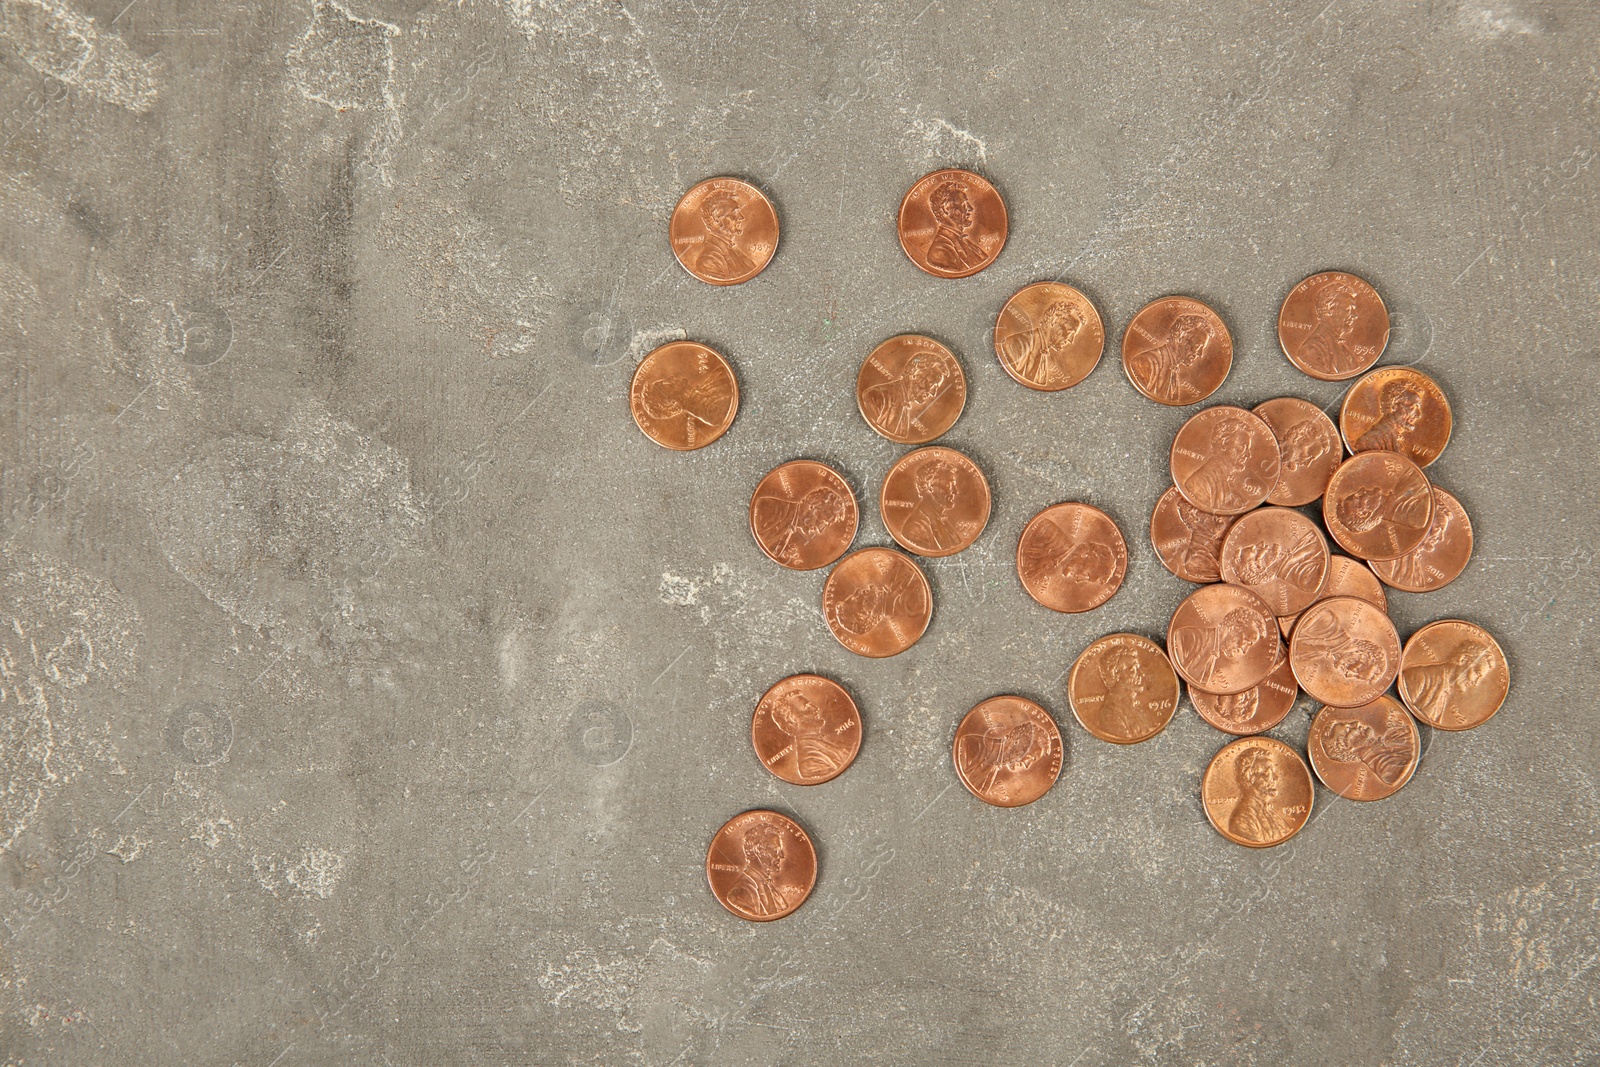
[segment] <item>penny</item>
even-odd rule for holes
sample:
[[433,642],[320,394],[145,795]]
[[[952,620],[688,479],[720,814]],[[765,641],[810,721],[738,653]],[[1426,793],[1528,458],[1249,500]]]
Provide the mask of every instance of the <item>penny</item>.
[[1421,628],[1407,641],[1401,660],[1399,691],[1407,707],[1422,721],[1440,730],[1457,731],[1472,729],[1484,723],[1500,709],[1509,691],[1509,668],[1504,652],[1486,630],[1462,620],[1439,620]]
[[1080,383],[1092,372],[1103,354],[1105,335],[1101,318],[1089,298],[1071,286],[1054,282],[1038,282],[1021,289],[1006,302],[997,319],[992,342],[1003,369],[1018,383],[1038,391],[1059,391]]
[[1001,807],[1017,807],[1032,803],[1047,793],[1057,780],[1063,761],[1063,743],[1057,724],[1041,706],[1022,697],[1006,695],[986,699],[967,714],[957,728],[952,749],[953,765],[963,786],[977,798],[989,804]]
[[1294,614],[1313,604],[1322,590],[1329,571],[1330,553],[1326,539],[1315,523],[1297,511],[1278,507],[1263,507],[1239,517],[1225,537],[1220,562],[1221,580],[1246,587],[1266,601],[1278,617]]
[[1471,523],[1463,507],[1452,494],[1433,485],[1433,508],[1429,527],[1421,543],[1409,553],[1396,559],[1373,562],[1372,569],[1383,582],[1394,588],[1411,592],[1429,592],[1445,587],[1463,572],[1471,556],[1473,543]]
[[846,649],[869,658],[885,658],[901,653],[916,643],[926,630],[932,613],[932,598],[929,584],[919,567],[907,557],[891,549],[871,547],[856,552],[837,563],[825,581],[822,599],[824,616],[831,633]]
[[1170,468],[1174,484],[1186,500],[1203,510],[1223,515],[1239,515],[1263,503],[1278,481],[1281,466],[1278,443],[1269,425],[1251,412],[1232,406],[1218,406],[1205,409],[1188,420],[1175,436],[1170,453]]
[[1178,678],[1161,647],[1136,634],[1121,633],[1105,636],[1088,645],[1073,665],[1068,682],[1069,701],[1075,716],[1083,727],[1097,738],[1117,744],[1134,744],[1158,735],[1170,721],[1179,702],[1180,688]]
[[1247,735],[1265,732],[1280,724],[1291,710],[1298,695],[1298,689],[1288,659],[1287,651],[1280,641],[1275,654],[1275,665],[1267,677],[1257,685],[1238,693],[1226,695],[1211,694],[1191,687],[1189,693],[1196,711],[1204,721],[1216,729],[1235,735]]
[[1185,406],[1205,399],[1219,388],[1231,368],[1233,344],[1227,327],[1213,310],[1197,300],[1171,295],[1152,302],[1137,312],[1122,337],[1122,355],[1125,374],[1136,389],[1149,399],[1168,406]]
[[1418,547],[1426,536],[1432,519],[1433,495],[1427,477],[1411,460],[1392,452],[1363,452],[1344,462],[1336,472],[1323,499],[1323,520],[1335,541],[1353,555],[1371,562],[1400,558]]
[[1046,608],[1063,613],[1081,613],[1103,605],[1117,592],[1126,574],[1128,555],[1125,541],[1117,525],[1104,511],[1087,504],[1066,501],[1046,508],[1031,519],[1020,536],[1017,549],[1017,569],[1020,580],[1030,596]]
[[966,378],[959,362],[948,348],[931,338],[915,334],[902,334],[885,340],[870,353],[858,372],[856,391],[859,410],[870,427],[880,435],[898,443],[922,444],[946,432],[961,415],[967,395]]
[[630,388],[630,407],[634,420],[649,439],[666,448],[685,452],[707,446],[721,437],[731,425],[738,409],[739,389],[729,361],[710,347],[696,342],[678,341],[658,347],[645,356],[635,371]]
[[1196,590],[1180,604],[1169,623],[1166,646],[1169,657],[1178,674],[1192,687],[1218,695],[1236,694],[1260,684],[1272,670],[1280,641],[1275,618],[1269,606],[1247,588],[1228,584],[1213,584]]
[[1386,367],[1371,372],[1354,384],[1346,394],[1340,410],[1340,431],[1350,452],[1384,451],[1402,454],[1421,467],[1426,467],[1438,458],[1448,442],[1452,428],[1452,417],[1449,403],[1440,387],[1428,376],[1408,367]]
[[913,553],[927,557],[950,556],[970,546],[986,527],[991,507],[990,491],[983,473],[971,459],[956,450],[940,446],[929,446],[906,454],[892,466],[885,477],[880,494],[880,510],[886,528],[895,541]]
[[1297,398],[1283,397],[1264,402],[1252,410],[1268,424],[1279,444],[1280,468],[1278,480],[1266,499],[1268,503],[1283,506],[1300,506],[1312,503],[1321,497],[1343,457],[1343,445],[1338,431],[1330,418],[1317,406]]
[[1169,487],[1159,499],[1152,513],[1150,528],[1152,543],[1162,564],[1177,577],[1194,583],[1210,583],[1220,581],[1220,556],[1225,536],[1235,520],[1231,517],[1206,512],[1189,503],[1175,487]]
[[805,902],[814,887],[817,874],[817,857],[811,838],[794,820],[770,810],[752,810],[733,817],[716,832],[707,851],[706,872],[711,892],[724,907],[738,917],[759,922],[778,920],[794,912]]
[[1386,695],[1356,708],[1321,707],[1314,717],[1307,742],[1308,756],[1318,779],[1339,796],[1355,801],[1373,801],[1391,796],[1411,779],[1421,754],[1420,734],[1411,716],[1399,702]]
[[1348,272],[1323,272],[1304,279],[1292,289],[1282,305],[1278,321],[1278,338],[1288,360],[1305,373],[1324,382],[1351,378],[1375,364],[1386,346],[1391,325],[1385,304],[1370,284]]
[[749,514],[750,529],[758,547],[773,561],[794,570],[814,570],[831,564],[847,551],[857,532],[858,510],[854,495],[844,478],[832,468],[817,461],[795,460],[779,465],[760,481],[750,499]]
[[1299,754],[1287,744],[1267,736],[1240,737],[1223,747],[1212,759],[1202,778],[1202,802],[1209,820],[1218,832],[1234,843],[1257,848],[1278,845],[1294,836],[1309,821],[1314,794],[1311,772]]
[[701,281],[720,286],[739,284],[756,276],[770,263],[778,244],[779,226],[774,206],[753,184],[734,178],[720,177],[700,182],[685,193],[673,211],[669,225],[669,237],[673,253],[684,268]]
[[939,278],[966,278],[984,269],[998,257],[1008,237],[1008,218],[1005,204],[994,186],[979,175],[962,169],[943,169],[927,175],[914,184],[903,199],[898,216],[899,240],[907,256],[922,270]]
[[[1341,596],[1354,596],[1367,601],[1387,613],[1387,601],[1382,584],[1366,564],[1342,555],[1331,554],[1327,580],[1318,595],[1318,600]],[[1285,639],[1289,638],[1299,617],[1299,613],[1292,615],[1279,617],[1280,629]]]
[[798,785],[817,785],[839,776],[854,760],[861,744],[862,724],[857,705],[845,688],[829,679],[811,674],[797,674],[778,681],[762,696],[753,715],[751,731],[754,750],[764,766],[783,781]]
[[1336,707],[1355,707],[1374,701],[1393,683],[1400,665],[1401,647],[1397,633],[1385,612],[1356,597],[1334,597],[1314,604],[1304,612],[1294,628],[1290,643],[1290,661],[1297,683],[1311,698]]

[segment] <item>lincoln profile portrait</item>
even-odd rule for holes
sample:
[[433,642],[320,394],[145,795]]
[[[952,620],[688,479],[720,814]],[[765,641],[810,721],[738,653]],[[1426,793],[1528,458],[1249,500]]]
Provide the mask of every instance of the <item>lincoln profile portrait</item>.
[[724,190],[711,192],[701,204],[700,215],[705,234],[695,265],[698,272],[719,280],[730,280],[744,277],[755,269],[755,262],[737,245],[744,231],[745,219],[740,201],[734,193]]
[[1163,342],[1130,354],[1128,362],[1129,369],[1135,378],[1147,391],[1163,397],[1179,396],[1193,390],[1185,378],[1185,371],[1203,356],[1213,336],[1212,328],[1204,316],[1193,313],[1182,313],[1175,318]]
[[972,225],[975,210],[964,182],[949,178],[939,184],[930,195],[929,206],[935,222],[935,232],[926,250],[925,259],[933,267],[950,272],[969,271],[983,263],[987,257],[986,252],[967,234]]

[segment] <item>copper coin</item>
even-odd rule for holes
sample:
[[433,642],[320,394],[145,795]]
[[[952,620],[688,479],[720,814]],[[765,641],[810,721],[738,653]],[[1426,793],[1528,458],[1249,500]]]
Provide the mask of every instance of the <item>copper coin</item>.
[[1225,538],[1220,563],[1221,580],[1249,588],[1269,604],[1277,616],[1292,615],[1313,604],[1323,587],[1330,567],[1330,550],[1319,526],[1299,512],[1287,508],[1267,507],[1246,513],[1237,520]]
[[1078,384],[1092,372],[1104,350],[1105,333],[1100,316],[1089,298],[1073,287],[1055,282],[1038,282],[1021,289],[1006,302],[996,322],[993,340],[996,354],[1004,370],[1021,385],[1040,391],[1059,391]]
[[1237,735],[1247,735],[1265,732],[1278,725],[1288,715],[1298,695],[1298,689],[1288,659],[1287,651],[1280,641],[1275,656],[1275,665],[1267,677],[1259,684],[1236,694],[1222,695],[1207,693],[1191,687],[1189,691],[1192,703],[1202,719],[1218,730]]
[[1429,725],[1447,731],[1469,730],[1484,723],[1499,710],[1509,690],[1509,667],[1503,651],[1486,630],[1461,620],[1441,620],[1429,624],[1414,634],[1406,644],[1400,666],[1399,691],[1406,704],[1417,717]]
[[1224,837],[1237,844],[1256,848],[1278,845],[1294,836],[1309,821],[1314,793],[1311,771],[1297,752],[1288,745],[1268,736],[1249,736],[1230,742],[1214,756],[1203,777],[1202,800],[1209,821]]
[[1338,796],[1357,801],[1373,801],[1391,796],[1411,779],[1421,754],[1420,734],[1411,716],[1399,702],[1384,694],[1368,704],[1353,708],[1321,707],[1312,721],[1307,746],[1310,762],[1318,778]]
[[1372,569],[1383,582],[1394,588],[1411,592],[1430,592],[1448,585],[1464,571],[1472,553],[1473,537],[1470,521],[1463,507],[1452,494],[1433,485],[1433,508],[1429,528],[1421,543],[1411,552],[1396,559],[1373,562]]
[[1146,305],[1134,316],[1122,338],[1123,367],[1130,382],[1145,397],[1167,406],[1182,406],[1202,401],[1220,387],[1231,367],[1233,348],[1230,332],[1217,314],[1203,303],[1184,297],[1166,296]]
[[1433,495],[1427,477],[1414,463],[1399,454],[1387,452],[1363,452],[1344,462],[1335,473],[1323,501],[1323,519],[1334,540],[1349,552],[1370,562],[1400,558],[1421,545],[1432,521]]
[[1230,584],[1214,584],[1197,589],[1179,605],[1169,624],[1166,646],[1170,660],[1179,675],[1194,688],[1220,695],[1239,693],[1262,682],[1272,670],[1280,641],[1275,618],[1268,605],[1248,589]]
[[1134,744],[1158,735],[1170,721],[1179,702],[1180,688],[1178,678],[1161,647],[1136,634],[1121,633],[1102,637],[1088,646],[1075,662],[1068,680],[1069,701],[1075,716],[1083,727],[1097,738],[1117,744]]
[[1201,510],[1185,500],[1175,487],[1170,487],[1159,499],[1151,517],[1151,539],[1158,556],[1165,567],[1176,576],[1190,582],[1207,583],[1220,581],[1220,556],[1223,542],[1235,519]]
[[1102,510],[1084,503],[1066,502],[1046,508],[1031,519],[1020,536],[1017,551],[1017,571],[1024,588],[1039,604],[1061,613],[1080,613],[1101,606],[1115,594],[1125,577],[1128,560],[1126,542],[1114,521]]
[[707,446],[722,436],[732,424],[738,408],[739,389],[729,361],[710,347],[696,342],[678,340],[652,350],[638,365],[630,386],[630,405],[633,418],[647,437],[666,448],[685,452]]
[[886,528],[897,543],[914,553],[927,557],[950,556],[970,546],[987,526],[992,498],[982,470],[963,453],[941,446],[929,446],[906,454],[891,467],[884,480],[880,494],[880,510]]
[[921,270],[940,278],[964,278],[983,270],[999,256],[1008,236],[1008,218],[1005,204],[996,189],[981,176],[962,169],[945,169],[929,174],[914,184],[902,200],[898,220],[899,239],[906,254]]
[[856,534],[859,515],[854,495],[845,479],[830,466],[810,460],[794,460],[781,465],[764,476],[752,495],[749,511],[750,528],[759,549],[775,562],[794,570],[814,570],[831,564],[847,551]]
[[811,674],[795,674],[776,683],[761,698],[752,717],[752,744],[764,767],[785,781],[798,785],[814,785],[829,781],[843,772],[858,755],[863,725],[855,702],[843,687],[829,679]]
[[1421,467],[1426,467],[1438,458],[1449,440],[1453,423],[1449,403],[1440,387],[1426,375],[1407,367],[1392,367],[1375,370],[1353,385],[1346,394],[1340,410],[1340,430],[1350,452],[1384,451],[1402,454]]
[[1394,681],[1400,665],[1401,646],[1395,629],[1385,612],[1356,597],[1334,597],[1314,604],[1304,612],[1295,627],[1290,642],[1290,661],[1297,683],[1311,698],[1336,707],[1356,707],[1376,700]]
[[1189,502],[1204,510],[1223,515],[1238,515],[1262,504],[1276,484],[1281,470],[1278,443],[1267,423],[1253,413],[1237,407],[1217,406],[1203,410],[1188,420],[1175,436],[1170,453],[1170,467],[1175,487]]
[[700,182],[686,193],[675,208],[668,229],[673,252],[681,265],[699,280],[721,286],[738,284],[756,276],[770,263],[778,244],[779,224],[773,205],[755,186],[736,178],[722,177]]
[[860,413],[875,432],[897,443],[918,444],[930,441],[947,431],[957,420],[964,408],[967,392],[965,375],[957,359],[947,347],[928,337],[904,333],[880,343],[864,361],[857,376],[856,392]]
[[1288,359],[1306,374],[1324,381],[1344,380],[1363,372],[1378,360],[1387,343],[1390,327],[1388,312],[1377,292],[1364,280],[1343,272],[1323,272],[1304,279],[1288,294],[1280,310],[1277,335]]
[[1331,419],[1317,406],[1298,398],[1284,397],[1267,401],[1254,408],[1252,412],[1268,424],[1279,444],[1280,470],[1278,480],[1267,499],[1268,503],[1283,506],[1303,506],[1320,498],[1343,458],[1342,440]]
[[963,785],[978,799],[999,807],[1017,807],[1034,802],[1050,790],[1059,775],[1063,760],[1063,743],[1057,724],[1040,705],[1021,697],[1008,695],[989,698],[970,710],[956,730],[952,753],[953,764]]
[[916,643],[926,630],[932,614],[931,590],[920,568],[906,556],[887,548],[865,548],[846,557],[831,570],[823,589],[823,611],[829,629],[842,646],[864,657],[883,658],[899,654]]
[[[1382,584],[1366,564],[1342,555],[1334,554],[1330,556],[1328,577],[1318,596],[1318,600],[1341,596],[1354,596],[1367,601],[1387,613],[1387,601]],[[1279,617],[1280,629],[1285,639],[1289,638],[1299,617],[1299,613],[1292,615]]]
[[722,905],[739,918],[760,922],[781,919],[798,909],[810,895],[817,877],[817,858],[811,839],[795,821],[770,810],[751,810],[736,816],[720,828],[707,848],[706,873],[712,893]]

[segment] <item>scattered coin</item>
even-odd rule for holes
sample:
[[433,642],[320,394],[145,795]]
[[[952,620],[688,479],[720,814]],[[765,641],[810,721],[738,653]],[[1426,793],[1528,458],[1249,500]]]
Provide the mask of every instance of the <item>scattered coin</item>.
[[[1318,596],[1318,600],[1341,596],[1354,596],[1367,601],[1387,613],[1387,601],[1382,584],[1364,562],[1333,553],[1330,557],[1328,577]],[[1280,629],[1285,639],[1289,638],[1299,617],[1299,613],[1292,615],[1279,617]]]
[[1279,445],[1268,423],[1252,413],[1238,407],[1218,406],[1205,409],[1188,420],[1175,436],[1170,453],[1170,468],[1174,484],[1186,500],[1203,510],[1223,515],[1239,515],[1262,504],[1276,484],[1280,473]]
[[779,229],[777,215],[770,201],[754,185],[736,178],[722,177],[703,181],[691,188],[676,205],[669,224],[669,238],[675,256],[683,267],[701,281],[720,286],[739,284],[756,276],[769,264],[777,248]]
[[809,836],[794,820],[770,810],[751,810],[736,816],[721,827],[709,845],[706,863],[707,878],[714,897],[737,917],[759,922],[781,919],[802,906],[814,887],[817,873],[816,851]]
[[831,780],[847,769],[857,755],[861,743],[862,725],[857,705],[844,688],[832,680],[812,674],[797,674],[777,682],[761,697],[752,719],[752,744],[764,767],[785,781],[798,785],[817,785]]
[[895,541],[908,550],[924,557],[946,557],[972,545],[987,524],[991,506],[990,490],[981,469],[965,455],[948,447],[928,446],[906,454],[891,467],[884,480],[880,494],[880,510],[886,528]]
[[1356,801],[1373,801],[1391,796],[1411,779],[1421,754],[1420,734],[1410,714],[1394,699],[1384,694],[1368,704],[1353,708],[1321,707],[1312,721],[1307,746],[1311,764],[1319,780],[1339,796]]
[[739,389],[730,363],[712,348],[696,342],[678,341],[656,348],[641,361],[634,374],[630,390],[630,406],[634,420],[649,439],[664,447],[682,452],[707,446],[722,436],[732,424],[738,407]]
[[1266,602],[1278,616],[1293,615],[1315,602],[1327,579],[1331,552],[1317,524],[1297,511],[1279,507],[1263,507],[1240,516],[1225,538],[1220,563],[1221,580],[1248,588]]
[[1302,614],[1290,640],[1290,661],[1297,683],[1311,698],[1336,707],[1358,707],[1377,699],[1394,681],[1400,665],[1401,647],[1395,628],[1385,613],[1368,602],[1354,597],[1335,597],[1315,603]]
[[1021,289],[1006,302],[994,328],[994,349],[1004,370],[1021,385],[1040,391],[1059,391],[1078,384],[1090,374],[1103,354],[1105,337],[1102,320],[1089,298],[1073,287],[1055,282],[1038,282]]
[[1236,694],[1263,682],[1274,666],[1280,641],[1275,618],[1268,605],[1248,589],[1227,583],[1203,586],[1183,601],[1174,613],[1168,628],[1166,647],[1170,659],[1178,674],[1192,687],[1218,695]]
[[1275,727],[1288,715],[1298,695],[1298,689],[1288,659],[1287,650],[1280,641],[1275,654],[1275,664],[1267,678],[1257,685],[1236,694],[1222,695],[1208,693],[1191,687],[1188,693],[1199,716],[1214,728],[1230,734],[1243,735],[1262,733]]
[[1158,557],[1166,568],[1177,577],[1194,583],[1210,583],[1220,581],[1220,556],[1224,539],[1235,518],[1205,511],[1188,502],[1175,487],[1170,487],[1159,499],[1151,517],[1151,540]]
[[1084,503],[1066,502],[1047,507],[1028,522],[1019,539],[1017,551],[1017,571],[1025,589],[1039,604],[1061,613],[1080,613],[1101,606],[1117,592],[1125,576],[1128,562],[1127,545],[1114,521],[1104,511]]
[[885,658],[904,652],[924,634],[931,618],[932,600],[930,587],[920,568],[906,556],[890,549],[873,547],[857,551],[837,563],[825,582],[823,593],[823,612],[831,633],[846,649],[869,658]]
[[1331,419],[1317,406],[1299,398],[1283,397],[1264,402],[1252,410],[1268,424],[1279,444],[1280,468],[1278,480],[1267,498],[1268,503],[1281,506],[1302,506],[1320,499],[1343,457],[1342,440]]
[[1186,297],[1168,296],[1146,305],[1135,315],[1124,334],[1122,344],[1123,367],[1130,382],[1144,397],[1169,406],[1182,406],[1199,402],[1220,388],[1231,366],[1233,347],[1230,332],[1217,314],[1207,305]]
[[1473,537],[1470,521],[1463,507],[1452,494],[1433,485],[1433,508],[1429,527],[1421,543],[1408,554],[1392,560],[1374,561],[1371,569],[1385,583],[1394,588],[1411,592],[1429,592],[1445,587],[1463,572],[1471,556]]
[[920,269],[936,277],[956,279],[974,275],[992,263],[999,256],[1008,235],[1008,217],[1004,202],[992,184],[974,172],[958,169],[945,169],[928,174],[912,186],[903,199],[898,216],[899,239],[906,254]]
[[1453,423],[1449,403],[1440,387],[1428,376],[1408,367],[1386,367],[1371,372],[1354,384],[1346,394],[1340,410],[1340,431],[1350,452],[1384,451],[1402,454],[1421,467],[1426,467],[1438,458],[1450,438]]
[[1344,272],[1325,272],[1308,277],[1294,287],[1282,305],[1278,322],[1279,341],[1288,359],[1304,373],[1326,382],[1351,378],[1375,364],[1388,342],[1390,323],[1386,307],[1376,291],[1364,280]]
[[1249,736],[1232,741],[1215,754],[1202,780],[1202,801],[1209,821],[1227,840],[1249,847],[1270,847],[1291,839],[1309,820],[1314,794],[1311,772],[1300,755],[1284,743],[1268,736]]
[[956,732],[952,753],[953,763],[961,783],[977,798],[996,807],[1016,807],[1032,803],[1048,792],[1059,776],[1063,760],[1063,744],[1059,730],[1051,716],[1037,704],[1020,696],[997,696],[981,702],[964,717]]
[[858,510],[854,495],[845,479],[830,466],[811,460],[793,460],[780,465],[763,478],[752,495],[749,511],[750,528],[759,549],[775,562],[794,570],[814,570],[831,564],[847,551],[857,532]]
[[1071,671],[1068,682],[1069,701],[1075,716],[1087,731],[1102,740],[1118,744],[1131,744],[1144,741],[1160,733],[1170,721],[1180,700],[1179,680],[1161,647],[1139,635],[1123,633],[1105,636],[1092,643],[1080,654]]
[[1509,689],[1509,668],[1503,651],[1488,633],[1476,625],[1459,620],[1440,620],[1423,627],[1407,641],[1401,660],[1399,691],[1408,708],[1422,721],[1436,728],[1449,731],[1469,730],[1483,724],[1501,708]]
[[1427,477],[1411,460],[1392,452],[1363,452],[1344,462],[1335,473],[1323,501],[1323,519],[1334,540],[1352,554],[1370,562],[1393,559],[1406,555],[1421,544],[1431,524],[1433,497]]
[[958,360],[947,347],[931,338],[915,334],[902,334],[883,341],[864,361],[858,374],[856,389],[859,410],[870,427],[881,436],[902,444],[921,444],[939,437],[957,421],[964,407],[967,392],[965,375]]

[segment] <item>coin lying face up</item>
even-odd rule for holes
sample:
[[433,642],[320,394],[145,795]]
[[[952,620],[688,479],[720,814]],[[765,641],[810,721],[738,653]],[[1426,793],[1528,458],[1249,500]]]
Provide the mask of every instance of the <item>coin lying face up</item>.
[[1048,713],[1036,703],[1018,696],[999,696],[986,700],[971,710],[959,725],[953,744],[953,764],[963,785],[977,798],[995,806],[1014,807],[1029,804],[1043,796],[1056,781],[1063,762],[1063,746],[1058,727]]
[[1370,284],[1354,275],[1342,272],[1325,272],[1308,277],[1295,286],[1282,305],[1278,322],[1278,337],[1285,354],[1294,365],[1312,377],[1327,381],[1349,379],[1376,363],[1386,345],[1391,325],[1385,304]]
[[729,361],[708,346],[690,340],[669,343],[650,352],[637,367],[630,387],[630,407],[634,420],[645,435],[663,447],[683,452],[704,447],[719,439],[731,425],[738,409],[739,389]]
[[842,646],[864,657],[881,658],[897,655],[912,646],[926,631],[932,612],[931,588],[919,567],[902,553],[883,548],[867,548],[849,555],[833,568],[823,588],[823,612],[829,629]]
[[856,392],[860,413],[875,432],[897,443],[920,444],[933,440],[951,428],[963,410],[967,393],[965,375],[958,360],[946,346],[931,338],[914,334],[902,334],[885,340],[871,352],[858,372]]
[[817,461],[795,460],[780,465],[764,477],[753,492],[749,510],[750,528],[759,549],[773,561],[794,570],[814,570],[831,564],[848,550],[857,530],[858,512],[854,495],[845,479],[834,469]]
[[1509,691],[1509,667],[1503,650],[1484,629],[1462,620],[1442,620],[1431,623],[1414,633],[1403,650],[1398,687],[1407,706],[1419,719],[1440,730],[1457,731],[1471,729],[1483,724],[1499,710]]
[[1102,510],[1080,502],[1063,502],[1045,509],[1031,519],[1020,536],[1017,551],[1017,572],[1026,591],[1038,603],[1060,613],[1080,613],[1101,606],[1117,592],[1126,574],[1128,559],[1126,543],[1114,521]]
[[1152,302],[1137,312],[1124,334],[1122,348],[1124,370],[1132,385],[1147,398],[1168,406],[1183,406],[1201,401],[1219,388],[1230,370],[1233,350],[1230,332],[1220,318],[1209,306],[1187,297],[1168,296]]
[[1353,708],[1322,707],[1313,720],[1307,744],[1311,764],[1319,779],[1337,794],[1351,800],[1370,801],[1390,797],[1411,779],[1420,757],[1420,734],[1410,714],[1394,699],[1384,694],[1369,704]]
[[752,719],[752,744],[764,767],[780,778],[795,785],[818,785],[839,776],[853,761],[861,744],[862,723],[855,701],[843,687],[829,679],[811,674],[798,674],[775,683],[760,699]]
[[687,192],[675,208],[669,226],[670,245],[681,265],[699,280],[721,286],[738,284],[757,276],[771,261],[778,243],[779,222],[771,202],[754,185],[738,179],[725,177],[702,181]]
[[1023,288],[1008,300],[996,321],[993,345],[1004,371],[1020,384],[1039,391],[1059,391],[1080,383],[1094,368],[1103,354],[1105,333],[1099,313],[1085,295],[1073,287],[1054,282],[1038,282]]
[[880,508],[885,527],[897,543],[912,552],[925,557],[950,556],[970,546],[982,532],[990,516],[991,498],[987,481],[979,467],[968,457],[954,449],[930,445],[907,454],[892,466],[885,478],[880,495]]
[[906,255],[922,270],[937,277],[956,279],[968,277],[984,269],[998,257],[1008,236],[1008,218],[1005,204],[994,186],[977,174],[962,169],[945,169],[929,174],[913,185],[902,201],[898,224],[899,238]]
[[741,918],[762,923],[782,918],[797,910],[810,895],[817,877],[817,858],[811,839],[795,821],[777,812],[753,809],[732,818],[716,833],[707,851],[706,870],[711,892],[726,909]]
[[1180,693],[1179,681],[1165,654],[1155,643],[1139,635],[1123,633],[1100,638],[1087,647],[1074,664],[1068,682],[1069,699],[1074,714],[1087,731],[1102,740],[1118,744],[1133,744],[1153,738],[1166,727],[1177,707]]
[[1208,818],[1220,834],[1237,844],[1258,848],[1279,845],[1294,836],[1309,821],[1314,795],[1311,773],[1304,760],[1289,745],[1268,736],[1251,736],[1232,741],[1217,753],[1206,770],[1202,784],[1202,801]]

